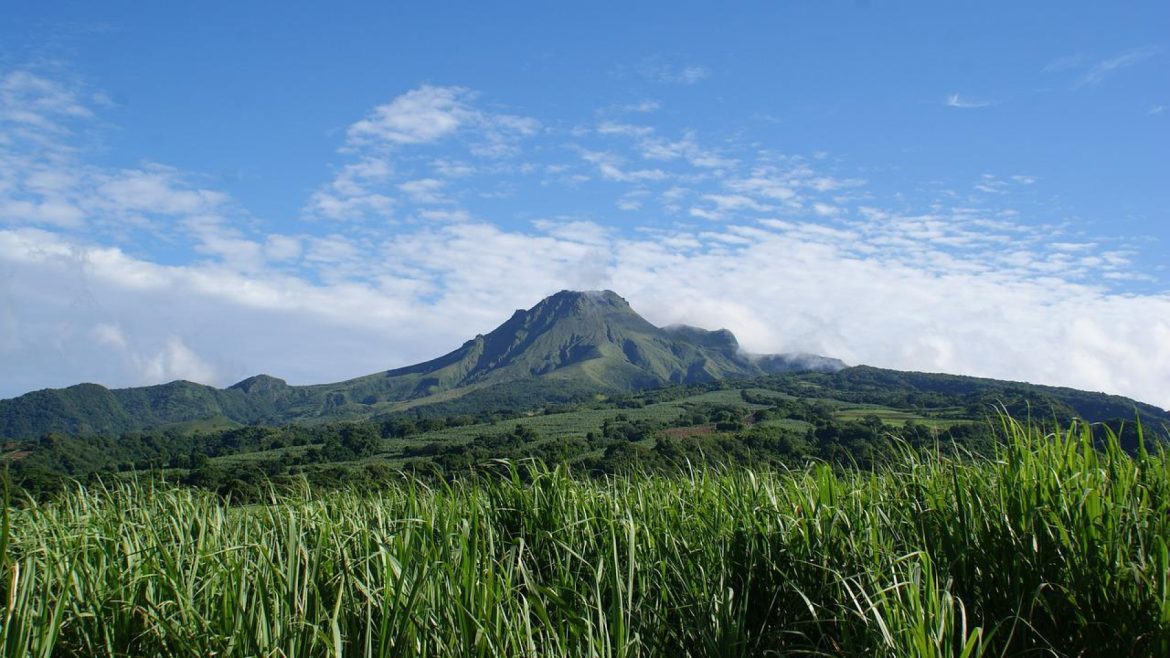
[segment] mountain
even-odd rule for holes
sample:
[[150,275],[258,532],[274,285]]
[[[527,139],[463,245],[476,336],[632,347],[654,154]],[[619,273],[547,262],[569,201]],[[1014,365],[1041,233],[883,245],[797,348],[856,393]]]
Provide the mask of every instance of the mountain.
[[517,310],[510,319],[489,334],[477,336],[452,352],[431,361],[330,384],[294,387],[274,376],[256,375],[223,389],[182,381],[155,386],[111,390],[96,384],[82,384],[63,389],[45,389],[0,402],[0,438],[29,438],[48,432],[115,435],[123,432],[174,426],[182,428],[368,417],[422,406],[459,401],[463,408],[525,408],[602,394],[615,394],[672,384],[684,384],[796,371],[837,372],[846,366],[836,359],[804,354],[752,356],[742,353],[734,336],[727,330],[710,331],[686,326],[658,328],[637,314],[622,297],[610,291],[561,291],[527,310]]

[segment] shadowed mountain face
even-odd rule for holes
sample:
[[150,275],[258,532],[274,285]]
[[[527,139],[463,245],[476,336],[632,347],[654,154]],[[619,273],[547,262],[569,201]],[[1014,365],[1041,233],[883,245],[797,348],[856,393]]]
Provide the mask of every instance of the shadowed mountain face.
[[24,438],[50,431],[111,434],[177,424],[283,422],[324,418],[358,418],[471,396],[498,407],[566,400],[592,394],[620,393],[672,383],[689,383],[794,371],[835,372],[845,367],[839,360],[809,355],[748,356],[741,353],[735,337],[727,330],[711,331],[690,327],[658,328],[639,316],[624,299],[611,291],[583,292],[563,291],[545,299],[529,310],[520,310],[493,332],[475,337],[455,351],[431,361],[332,384],[294,387],[270,375],[253,376],[223,390],[182,381],[158,386],[111,390],[92,384],[38,391],[0,402],[0,438]]

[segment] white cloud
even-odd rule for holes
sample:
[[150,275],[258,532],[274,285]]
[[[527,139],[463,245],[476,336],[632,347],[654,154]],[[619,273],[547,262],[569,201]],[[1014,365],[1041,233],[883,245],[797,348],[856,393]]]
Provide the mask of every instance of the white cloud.
[[651,193],[645,189],[636,189],[628,192],[617,198],[615,203],[618,208],[624,211],[637,211],[641,209],[645,200]]
[[207,363],[178,337],[170,334],[155,351],[144,353],[133,348],[118,324],[102,322],[93,326],[91,333],[96,343],[120,358],[121,364],[138,382],[149,383],[184,380],[202,383],[217,381],[215,369]]
[[[115,171],[88,163],[67,135],[79,117],[69,93],[37,106],[48,123],[35,147],[0,143],[0,349],[5,369],[0,396],[88,379],[121,386],[183,377],[222,385],[262,371],[303,383],[330,381],[435,357],[561,288],[614,288],[657,324],[679,322],[732,329],[752,352],[806,350],[888,367],[959,372],[1100,389],[1170,405],[1170,301],[1165,294],[1115,293],[1106,282],[1140,275],[1130,245],[1020,218],[1015,197],[1040,186],[1032,176],[981,176],[965,190],[914,210],[910,201],[881,202],[861,179],[832,171],[827,158],[804,158],[759,151],[757,146],[708,148],[691,131],[671,140],[644,126],[602,121],[603,141],[591,130],[576,136],[578,161],[506,160],[521,138],[541,131],[537,122],[476,108],[473,94],[460,88],[421,87],[375,110],[347,133],[346,160],[310,198],[305,214],[325,218],[379,219],[355,224],[304,223],[291,230],[263,223],[193,175],[153,163]],[[548,218],[496,215],[495,202],[470,205],[490,193],[522,195],[533,190],[588,195],[596,203]],[[615,206],[649,215],[643,227],[624,232],[589,215],[615,213]],[[149,244],[128,234],[165,242],[168,256],[151,257]],[[665,224],[646,207],[658,204],[677,221]],[[451,198],[469,206],[428,207]]]
[[661,103],[651,100],[644,100],[634,103],[613,106],[608,110],[619,113],[651,113],[661,109]]
[[391,178],[394,172],[391,164],[385,159],[367,156],[359,161],[345,165],[331,184],[333,191],[339,194],[349,196],[359,196],[365,194],[370,186],[377,185]]
[[452,136],[464,128],[476,129],[488,143],[479,147],[491,151],[504,148],[504,142],[513,137],[531,135],[539,129],[539,122],[529,117],[481,111],[472,105],[476,95],[466,88],[424,85],[399,96],[388,103],[377,107],[365,118],[351,125],[347,130],[347,146],[351,149],[373,146],[425,144]]
[[700,198],[710,204],[706,207],[691,207],[690,215],[711,220],[723,219],[729,215],[744,210],[759,212],[766,212],[772,210],[772,207],[761,203],[748,196],[736,194],[704,194]]
[[643,61],[638,70],[642,76],[654,82],[666,84],[691,85],[710,77],[710,72],[707,67],[699,65],[677,65],[666,62],[659,58],[650,58]]
[[270,260],[275,262],[294,260],[300,257],[302,252],[301,241],[295,237],[276,234],[268,235],[264,248],[265,256]]
[[173,335],[167,337],[165,343],[153,354],[145,355],[128,351],[127,357],[140,373],[142,381],[152,382],[186,380],[200,383],[217,381],[215,370],[201,358],[178,337]]
[[[73,322],[77,302],[50,290],[84,290],[94,300],[85,316],[102,315],[96,322],[141,326],[145,341],[165,346],[143,351],[140,378],[113,378],[112,384],[140,383],[144,378],[216,373],[215,384],[261,370],[305,381],[325,381],[431,357],[504,320],[509,308],[527,306],[559,288],[614,288],[656,323],[686,322],[710,327],[729,326],[752,351],[810,350],[886,367],[947,371],[1067,385],[1126,394],[1170,406],[1170,319],[1170,297],[1114,294],[1062,278],[1062,266],[1042,280],[1035,275],[1038,252],[1023,249],[995,263],[973,262],[961,253],[947,255],[928,243],[945,239],[946,230],[928,220],[893,218],[889,228],[862,233],[791,221],[732,227],[704,235],[708,247],[697,251],[694,239],[624,239],[594,224],[545,222],[532,234],[508,232],[486,224],[462,223],[405,234],[381,246],[382,257],[367,253],[337,236],[312,246],[314,257],[335,260],[385,258],[396,264],[378,287],[358,283],[349,277],[321,284],[271,274],[243,277],[215,267],[164,267],[131,258],[114,249],[70,247],[48,232],[0,232],[0,262],[9,274],[26,335],[51,335],[37,327]],[[900,235],[920,246],[906,254],[883,246],[867,258],[857,244]],[[64,342],[71,363],[102,362],[84,342]],[[195,331],[202,344],[215,344],[218,355],[190,358],[188,331]],[[23,345],[12,360],[18,369],[34,368],[37,345]],[[42,374],[42,381],[63,382],[78,371],[61,366],[62,372]],[[305,343],[335,358],[303,361]],[[150,298],[167,299],[170,317],[159,317]],[[359,354],[348,354],[343,346],[369,341]],[[35,378],[31,372],[19,372],[10,387]],[[72,266],[79,257],[87,264],[82,271]]]
[[369,143],[385,142],[401,144],[416,144],[430,142],[451,134],[471,118],[472,114],[466,103],[470,95],[468,90],[458,87],[439,87],[424,85],[374,109],[366,118],[351,125],[346,132],[351,146]]
[[406,193],[415,204],[442,204],[451,202],[442,193],[445,183],[439,179],[428,178],[408,181],[398,185],[399,189]]
[[141,212],[155,214],[180,215],[213,212],[228,199],[224,194],[210,190],[190,189],[182,185],[175,170],[161,165],[149,164],[143,169],[121,171],[99,185],[97,192],[111,208],[126,213]]
[[1130,67],[1152,57],[1161,51],[1156,47],[1142,47],[1132,49],[1098,62],[1088,68],[1074,84],[1074,88],[1097,85],[1102,82],[1105,78],[1122,69]]
[[21,199],[10,199],[0,199],[0,219],[13,223],[45,224],[65,228],[78,228],[83,226],[85,214],[81,209],[66,200],[58,198],[50,198],[37,201]]
[[813,203],[813,210],[816,215],[824,217],[832,217],[837,215],[841,212],[839,208],[830,204],[819,202]]
[[371,193],[358,196],[346,196],[333,194],[322,190],[318,190],[312,194],[305,209],[313,215],[334,220],[363,220],[372,216],[387,218],[392,216],[395,203],[392,198],[382,194]]
[[470,213],[462,209],[449,210],[445,209],[428,209],[417,212],[417,215],[421,218],[429,221],[446,222],[465,222],[473,220]]
[[660,169],[624,169],[624,158],[612,153],[600,151],[592,151],[585,149],[578,149],[582,159],[596,166],[603,179],[618,182],[661,181],[668,178],[668,174]]
[[[0,77],[0,126],[7,126],[5,131],[19,138],[40,141],[46,137],[54,137],[70,132],[69,124],[77,120],[90,118],[93,114],[80,100],[76,91],[67,86],[26,71],[12,71]],[[0,143],[5,142],[4,138],[0,136]]]
[[992,102],[983,100],[976,100],[968,98],[962,98],[959,93],[953,93],[948,96],[945,101],[945,105],[949,107],[963,109],[970,109],[987,107],[994,104]]
[[604,135],[618,135],[636,137],[642,137],[648,135],[653,132],[653,128],[646,126],[640,126],[609,121],[604,121],[599,124],[597,128],[598,133]]
[[99,323],[93,327],[92,332],[95,338],[100,344],[109,346],[120,349],[126,349],[127,342],[120,328],[117,324],[109,323]]
[[728,181],[726,185],[729,189],[739,192],[757,194],[764,197],[784,201],[792,200],[797,197],[797,193],[793,188],[791,182],[780,178],[774,178],[762,173],[748,178]]
[[[425,205],[449,202],[438,191],[445,184],[437,178],[417,176],[410,153],[445,142],[455,143],[472,159],[498,161],[516,154],[518,141],[537,133],[541,126],[535,119],[513,114],[485,111],[475,106],[476,93],[464,88],[425,85],[407,92],[376,108],[365,117],[348,127],[342,152],[356,159],[343,166],[330,182],[312,193],[304,207],[306,217],[361,222],[391,220],[402,201]],[[427,158],[433,174],[445,178],[468,178],[491,168],[447,156]],[[406,194],[405,200],[396,196],[399,191]],[[405,163],[399,172],[398,160]]]

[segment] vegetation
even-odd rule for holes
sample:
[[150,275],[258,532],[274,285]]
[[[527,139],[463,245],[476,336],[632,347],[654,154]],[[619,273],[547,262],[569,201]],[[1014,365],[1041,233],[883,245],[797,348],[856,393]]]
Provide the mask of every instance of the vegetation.
[[550,403],[585,400],[598,393],[617,394],[669,384],[703,382],[805,368],[838,368],[844,364],[825,358],[809,366],[796,361],[772,360],[760,365],[741,355],[734,337],[727,331],[712,332],[691,328],[664,331],[643,319],[614,293],[581,293],[564,291],[545,299],[528,311],[520,311],[491,333],[475,337],[453,352],[427,362],[330,384],[294,387],[277,378],[258,374],[223,390],[183,381],[156,386],[111,390],[95,384],[83,384],[63,389],[38,391],[0,403],[0,438],[30,438],[46,433],[113,435],[134,431],[157,430],[199,422],[227,425],[366,418],[434,404],[439,415],[453,415],[487,407],[529,408]]
[[73,489],[50,503],[6,510],[0,537],[3,580],[0,589],[0,651],[7,656],[747,656],[780,655],[881,656],[1170,655],[1170,463],[1163,452],[1127,454],[1114,436],[1098,446],[1088,425],[1077,423],[1051,434],[1005,421],[1006,440],[991,459],[963,458],[905,448],[874,472],[819,464],[793,470],[697,469],[685,475],[634,474],[597,480],[575,478],[569,469],[525,464],[435,486],[410,477],[387,489],[282,495],[261,506],[239,506],[199,490],[132,482]]
[[[1146,444],[1165,446],[1170,413],[1123,398],[1050,387],[860,367],[792,372],[806,357],[746,360],[728,332],[655,328],[610,294],[559,294],[438,360],[323,387],[298,387],[261,375],[222,390],[185,382],[114,391],[90,384],[0,402],[0,458],[9,499],[0,528],[0,650],[6,656],[479,656],[1036,655],[1170,655],[1167,540],[1170,476],[1163,451],[1146,454]],[[1049,437],[1016,424],[988,422],[995,409],[1068,428]]]
[[[2,458],[16,487],[40,499],[76,481],[130,476],[186,483],[244,500],[261,500],[271,491],[298,487],[304,479],[316,487],[386,484],[402,469],[430,479],[443,480],[492,466],[497,459],[540,459],[552,465],[567,463],[579,474],[602,476],[636,465],[643,470],[666,473],[699,465],[743,465],[755,468],[798,467],[813,459],[837,466],[874,466],[889,458],[893,433],[917,450],[958,447],[969,453],[989,454],[993,440],[988,419],[1000,401],[1024,416],[1070,423],[1081,412],[1038,389],[1000,383],[1000,389],[955,378],[896,373],[918,381],[891,379],[890,371],[871,372],[864,379],[882,378],[880,386],[857,382],[859,367],[833,375],[807,373],[772,376],[740,382],[710,382],[537,407],[446,407],[452,414],[438,417],[430,406],[364,420],[306,424],[228,426],[197,424],[110,436],[46,433],[35,439],[5,442]],[[1116,432],[1125,450],[1136,451],[1135,423],[1099,414],[1091,419]],[[1149,438],[1167,439],[1165,415],[1136,405],[1129,410],[1142,420]],[[1085,406],[1086,411],[1121,412],[1122,407]],[[1107,397],[1081,393],[1091,401],[1109,401]],[[471,402],[470,395],[450,404]]]

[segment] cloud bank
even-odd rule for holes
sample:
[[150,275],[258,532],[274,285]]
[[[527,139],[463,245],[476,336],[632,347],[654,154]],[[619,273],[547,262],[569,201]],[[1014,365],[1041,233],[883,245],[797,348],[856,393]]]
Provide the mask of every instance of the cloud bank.
[[[278,224],[257,220],[224,192],[199,185],[199,177],[153,162],[126,170],[94,166],[80,145],[94,113],[69,86],[22,71],[0,79],[0,268],[0,397],[88,380],[116,386],[151,384],[180,377],[222,386],[262,371],[300,384],[330,381],[433,358],[561,288],[616,290],[652,322],[730,328],[752,352],[810,351],[877,366],[969,374],[1108,391],[1170,408],[1170,294],[1131,291],[1117,285],[1141,276],[1126,245],[1027,218],[1033,176],[989,174],[915,203],[879,199],[860,176],[821,160],[731,143],[706,143],[695,133],[670,134],[653,125],[622,124],[612,119],[561,130],[515,112],[486,109],[475,93],[461,88],[425,86],[403,93],[354,120],[338,149],[333,175],[304,201],[304,218]],[[554,190],[564,212],[534,215],[526,210],[524,196]],[[500,211],[499,199],[511,197],[512,211]]]

